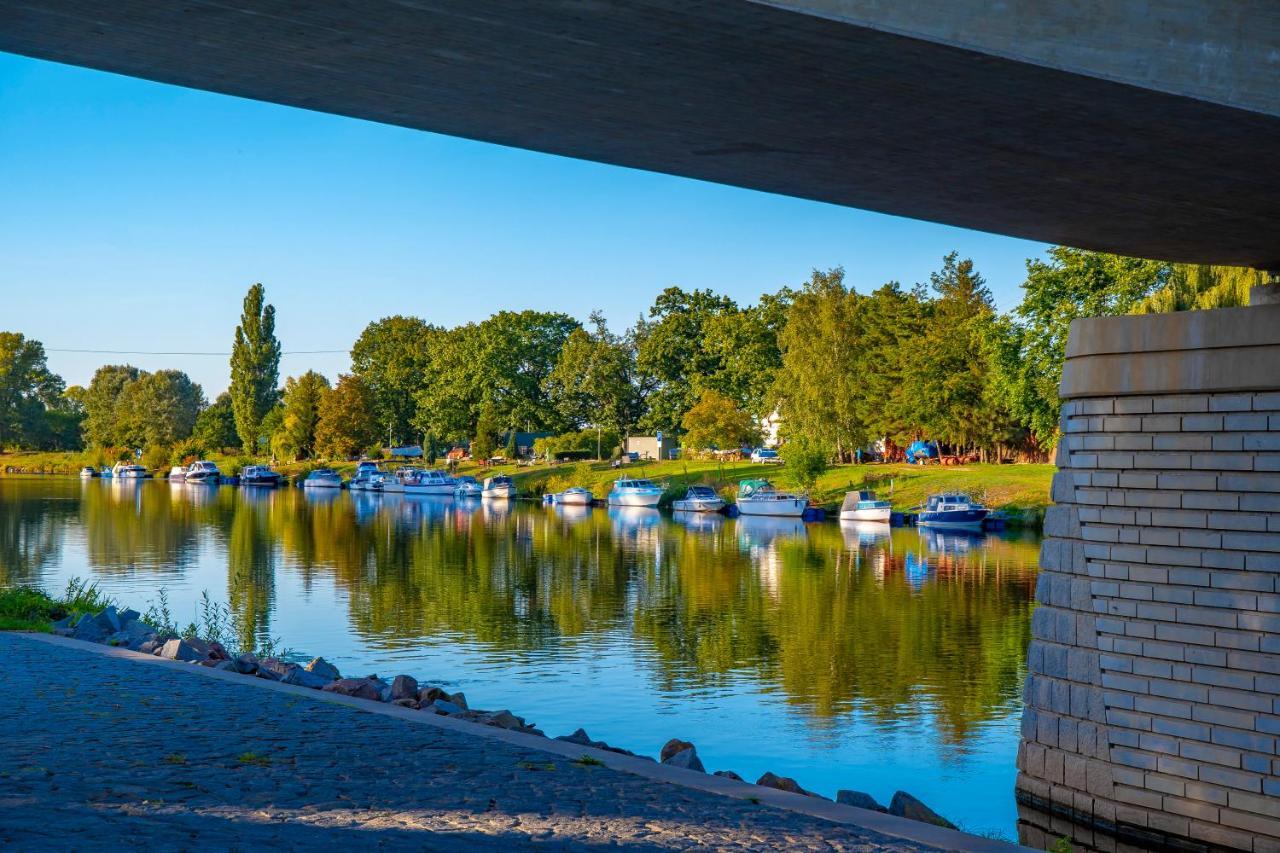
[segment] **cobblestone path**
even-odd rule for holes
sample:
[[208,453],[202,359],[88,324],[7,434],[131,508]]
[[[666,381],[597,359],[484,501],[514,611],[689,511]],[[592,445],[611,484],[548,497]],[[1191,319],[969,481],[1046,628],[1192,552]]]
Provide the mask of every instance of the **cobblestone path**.
[[0,633],[0,846],[9,849],[251,849],[268,847],[448,850],[508,850],[534,846],[549,850],[650,849],[922,850],[921,846],[851,826],[661,782],[520,746],[312,699]]

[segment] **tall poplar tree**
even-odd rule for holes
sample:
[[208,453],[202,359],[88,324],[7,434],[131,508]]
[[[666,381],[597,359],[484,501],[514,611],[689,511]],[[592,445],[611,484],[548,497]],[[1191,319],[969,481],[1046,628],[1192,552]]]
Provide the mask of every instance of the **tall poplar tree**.
[[273,306],[264,304],[264,288],[259,282],[250,288],[244,300],[241,322],[236,331],[230,363],[231,371],[231,382],[229,390],[235,415],[236,429],[246,452],[257,452],[263,418],[276,402],[279,363],[281,351],[280,345],[274,333],[275,312]]

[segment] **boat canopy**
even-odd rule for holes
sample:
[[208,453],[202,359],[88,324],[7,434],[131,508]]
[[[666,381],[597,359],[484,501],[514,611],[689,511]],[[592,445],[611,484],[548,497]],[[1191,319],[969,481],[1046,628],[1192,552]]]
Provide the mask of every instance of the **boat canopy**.
[[714,490],[710,486],[702,485],[694,485],[689,487],[687,492],[686,497],[691,498],[714,498],[718,496]]
[[774,487],[768,480],[762,479],[745,479],[740,482],[739,487],[739,497],[749,497],[756,494],[771,492],[775,491]]
[[867,508],[861,505],[868,504],[874,504],[878,506],[883,506],[888,504],[888,502],[877,500],[874,491],[852,491],[845,494],[841,507],[841,512],[853,511],[861,508]]
[[615,484],[615,488],[654,488],[654,484],[649,479],[619,479]]
[[510,485],[513,482],[510,476],[505,474],[503,475],[497,475],[485,479],[484,484],[485,488],[492,486]]

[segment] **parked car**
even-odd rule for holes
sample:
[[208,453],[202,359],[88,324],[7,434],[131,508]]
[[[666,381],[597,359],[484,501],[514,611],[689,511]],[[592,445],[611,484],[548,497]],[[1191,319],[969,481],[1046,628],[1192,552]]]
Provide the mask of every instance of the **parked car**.
[[752,452],[750,459],[752,463],[763,464],[782,464],[783,460],[775,450],[759,448]]

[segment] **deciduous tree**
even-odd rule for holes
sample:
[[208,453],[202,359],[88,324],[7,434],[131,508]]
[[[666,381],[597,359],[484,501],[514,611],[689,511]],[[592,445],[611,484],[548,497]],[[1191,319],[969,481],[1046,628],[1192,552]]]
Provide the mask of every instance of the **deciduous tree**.
[[714,390],[705,390],[698,401],[683,417],[682,424],[684,431],[683,442],[685,446],[698,449],[706,448],[727,449],[756,444],[759,439],[760,432],[758,424],[751,414],[740,409],[732,399]]
[[323,396],[320,406],[316,442],[319,454],[332,458],[349,458],[376,444],[379,440],[380,428],[374,416],[375,396],[361,378],[353,374],[349,375],[340,375],[337,385],[328,393]]
[[275,314],[274,307],[265,303],[265,290],[259,282],[250,288],[244,300],[241,321],[236,330],[230,362],[231,380],[229,391],[232,401],[238,435],[246,452],[254,453],[260,450],[261,420],[276,402],[279,363],[281,352],[280,344],[274,334]]
[[276,455],[295,459],[310,458],[316,454],[317,442],[317,430],[320,423],[323,402],[330,392],[329,382],[324,376],[314,371],[308,371],[297,378],[291,377],[286,380],[283,397],[283,415],[280,427],[272,437],[272,450]]

